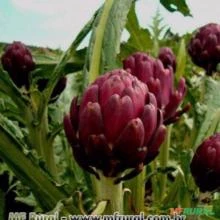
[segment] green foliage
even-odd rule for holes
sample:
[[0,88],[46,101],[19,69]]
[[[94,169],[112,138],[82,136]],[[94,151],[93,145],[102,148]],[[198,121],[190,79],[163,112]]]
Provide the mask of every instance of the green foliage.
[[[21,193],[18,189],[19,184],[16,184],[17,200],[29,204],[36,204],[36,200],[43,211],[48,211],[53,209],[57,203],[62,204],[62,213],[79,213],[78,204],[74,204],[73,200],[70,198],[72,193],[80,188],[85,192],[88,187],[82,187],[85,183],[85,178],[82,171],[81,177],[76,178],[76,170],[72,163],[72,155],[65,141],[65,145],[61,142],[54,141],[55,137],[59,134],[62,129],[60,125],[62,121],[64,107],[59,110],[59,106],[47,107],[50,94],[59,77],[65,74],[81,70],[84,58],[85,49],[76,51],[78,46],[90,30],[94,19],[91,19],[88,23],[78,35],[68,51],[60,58],[62,51],[58,50],[52,50],[45,48],[31,48],[36,63],[37,69],[33,74],[32,79],[34,83],[40,78],[50,78],[48,88],[42,93],[38,91],[36,87],[31,87],[29,94],[23,89],[19,90],[9,78],[7,73],[1,70],[0,79],[0,107],[1,111],[0,130],[1,142],[0,155],[18,178],[29,187],[27,195]],[[86,203],[88,210],[91,206],[91,198],[88,205],[88,199],[90,194],[87,193]],[[65,179],[61,182],[59,178]],[[57,159],[57,165],[54,164]],[[50,115],[46,114],[50,111]],[[51,122],[50,126],[47,122]],[[59,173],[56,175],[57,169]],[[65,174],[69,179],[65,178]],[[66,187],[67,183],[70,187]]]
[[[75,96],[80,96],[88,83],[93,81],[98,76],[105,72],[121,66],[121,60],[130,54],[137,51],[143,51],[157,56],[160,47],[165,46],[171,47],[177,56],[177,70],[175,76],[175,83],[183,75],[186,79],[188,90],[184,104],[188,102],[192,105],[191,111],[170,129],[165,143],[158,159],[146,167],[146,171],[128,184],[124,184],[124,196],[126,207],[126,212],[132,214],[144,205],[144,200],[149,207],[145,209],[146,213],[166,213],[170,207],[192,207],[203,204],[200,200],[200,194],[190,173],[190,163],[194,150],[208,136],[220,131],[220,101],[218,92],[220,88],[219,78],[204,77],[204,73],[199,68],[195,67],[189,59],[186,49],[191,34],[180,36],[171,32],[168,26],[163,24],[163,19],[158,11],[153,18],[151,27],[145,28],[140,26],[135,8],[135,0],[108,0],[101,8],[96,11],[90,21],[84,26],[66,52],[59,50],[52,50],[48,48],[30,47],[37,67],[32,76],[32,84],[28,93],[24,88],[18,89],[13,83],[6,72],[0,69],[0,156],[5,162],[0,164],[0,175],[6,172],[10,175],[10,180],[15,179],[15,183],[10,186],[17,194],[17,201],[33,206],[38,211],[51,213],[58,211],[64,215],[81,213],[104,214],[110,203],[103,200],[97,201],[97,196],[94,191],[95,182],[88,173],[81,169],[73,158],[71,150],[64,135],[62,122],[64,113],[68,111],[71,100]],[[59,79],[65,75],[68,79],[68,85],[63,94],[55,104],[49,104],[50,95]],[[178,11],[185,15],[190,15],[190,11],[185,1],[165,0],[160,0],[161,4],[170,11]],[[38,91],[36,83],[39,78],[49,78],[49,83],[43,92]],[[90,32],[91,36],[88,48],[78,49],[81,43]],[[219,197],[211,203],[216,214],[215,218],[219,218]],[[0,191],[0,220],[4,212],[4,192]],[[127,42],[121,42],[121,35],[124,29],[128,30],[129,38]],[[0,42],[0,53],[1,55],[6,44]]]
[[162,24],[163,20],[158,10],[153,18],[152,23],[151,27],[150,25],[150,30],[152,35],[153,43],[152,54],[156,57],[158,55],[159,51],[160,43],[160,39],[164,38],[163,37],[163,33],[166,28],[166,27],[167,26]]
[[177,11],[181,12],[184,16],[190,16],[191,14],[190,15],[190,10],[187,5],[185,0],[179,0],[181,1],[175,0],[160,0],[160,2],[165,8],[171,12],[175,12]]
[[89,81],[89,83],[93,82],[97,76],[102,74],[106,71],[113,69],[117,66],[116,62],[116,58],[120,48],[120,37],[125,25],[128,12],[133,1],[131,0],[108,0],[102,9],[99,13],[94,23],[92,35],[90,41],[89,47],[88,47],[86,59],[84,67],[84,79],[86,80],[85,87]]
[[130,37],[127,43],[126,42],[126,47],[131,47],[136,49],[134,50],[143,51],[147,51],[152,46],[152,42],[150,34],[148,30],[140,27],[137,16],[135,10],[135,5],[133,2],[133,4],[128,15],[128,20],[126,26],[126,28],[130,35]]
[[[219,195],[217,195],[217,200],[216,198],[213,202],[213,212],[215,213],[215,217],[220,218],[220,199],[219,197],[218,199]],[[217,192],[216,194],[218,194]]]
[[[220,130],[220,101],[219,97],[218,92],[220,88],[220,82],[211,78],[209,78],[205,77],[203,81],[201,99],[200,108],[197,103],[193,103],[194,105],[194,109],[198,112],[196,112],[199,117],[195,117],[195,124],[194,133],[195,137],[193,146],[196,147],[206,138],[214,133],[219,132]],[[202,108],[203,109],[201,113],[201,108],[201,106]]]
[[185,72],[184,72],[186,68],[186,48],[185,39],[183,38],[180,43],[180,44],[177,57],[177,69],[175,74],[177,79],[181,78],[180,77],[185,75]]

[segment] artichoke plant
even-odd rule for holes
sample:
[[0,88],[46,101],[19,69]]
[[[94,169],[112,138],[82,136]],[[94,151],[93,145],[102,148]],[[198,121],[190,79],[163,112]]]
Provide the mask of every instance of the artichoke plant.
[[[64,129],[69,142],[72,145],[74,156],[79,165],[91,173],[95,174],[99,178],[99,171],[106,177],[117,177],[116,182],[130,178],[141,171],[144,165],[148,163],[155,158],[159,151],[159,147],[164,140],[166,128],[163,124],[163,117],[161,112],[158,108],[156,97],[148,91],[147,86],[128,72],[124,70],[117,69],[105,74],[101,76],[85,90],[79,105],[77,98],[73,99],[70,109],[70,113],[64,117]],[[129,168],[134,169],[122,177],[119,175]]]
[[[4,53],[1,58],[2,64],[3,67],[5,71],[7,71],[10,77],[16,86],[20,88],[20,87],[25,86],[26,89],[30,89],[29,88],[31,84],[31,78],[33,77],[31,74],[31,70],[32,72],[35,68],[35,63],[33,60],[32,54],[29,50],[26,45],[21,42],[16,41],[11,44],[8,45]],[[65,88],[67,83],[67,79],[64,75],[64,77],[60,78],[53,90],[49,101],[50,103],[54,103],[58,98]],[[38,90],[42,92],[46,87],[49,81],[49,79],[42,78],[37,81]]]
[[176,58],[171,48],[167,47],[162,47],[159,52],[158,59],[160,59],[166,69],[167,68],[171,67],[173,68],[173,72],[177,71],[176,70]]
[[203,191],[207,191],[220,190],[220,133],[217,133],[207,139],[200,145],[196,151],[191,163],[191,172],[194,177],[196,183],[202,192]]
[[128,70],[140,80],[145,83],[148,87],[150,92],[154,94],[157,100],[158,107],[162,110],[165,124],[168,124],[178,120],[181,114],[188,110],[189,106],[187,105],[183,110],[177,111],[177,109],[184,98],[186,93],[186,89],[185,78],[180,78],[177,89],[174,88],[174,79],[173,68],[170,67],[166,68],[163,64],[160,59],[156,59],[152,57],[145,53],[138,52],[133,54],[126,58],[123,62],[124,69]]
[[24,86],[29,89],[30,83],[30,72],[35,69],[35,64],[32,57],[31,53],[27,47],[22,43],[18,41],[16,41],[9,45],[8,45],[1,59],[4,70],[6,70],[9,74],[12,80],[18,88]]
[[191,57],[192,61],[197,65],[205,69],[208,75],[211,75],[213,71],[216,71],[217,64],[220,62],[220,24],[210,23],[203,26],[199,29],[195,35],[191,40],[188,46],[188,52]]

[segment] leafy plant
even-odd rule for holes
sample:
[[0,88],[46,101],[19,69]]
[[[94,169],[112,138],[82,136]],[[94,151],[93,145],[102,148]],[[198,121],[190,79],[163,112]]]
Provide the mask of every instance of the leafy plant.
[[[7,190],[16,192],[16,200],[31,206],[34,211],[53,213],[57,211],[62,215],[77,214],[111,214],[115,211],[126,214],[134,214],[143,211],[147,214],[168,214],[170,208],[181,207],[212,207],[214,214],[211,219],[219,218],[219,188],[204,195],[199,192],[190,171],[190,164],[197,147],[207,138],[220,131],[220,105],[218,93],[220,87],[219,74],[216,67],[220,60],[214,60],[215,68],[208,69],[209,77],[204,71],[193,64],[187,53],[188,46],[191,41],[190,54],[196,57],[197,44],[194,35],[189,34],[181,36],[173,34],[157,12],[150,27],[141,27],[135,10],[136,0],[108,0],[97,10],[66,51],[31,47],[20,54],[15,52],[11,55],[5,55],[4,44],[0,44],[1,55],[3,64],[0,70],[0,156],[3,161],[0,162],[0,175],[7,175],[10,181],[7,189],[0,187],[0,217],[4,215],[6,204],[5,194]],[[21,70],[13,65],[13,75],[7,65],[19,54],[19,65],[27,53],[32,55],[35,67],[21,72],[25,65],[21,64]],[[185,15],[190,15],[190,11],[185,1],[161,1],[161,4],[171,12],[178,11]],[[161,47],[169,47],[164,56],[173,56],[168,59],[174,65],[166,65],[159,51]],[[52,103],[51,99],[61,79],[68,79],[65,90],[59,89]],[[206,44],[209,50],[220,47],[212,35]],[[89,44],[84,49],[79,49],[80,44],[89,33],[91,33]],[[124,29],[128,31],[129,37],[127,42],[121,42],[121,35]],[[25,72],[27,77],[25,81],[18,84],[16,80]],[[115,105],[122,100],[127,104],[123,114],[120,105]],[[63,116],[70,108],[70,116],[66,116],[64,122],[65,134],[63,130]],[[122,129],[128,125],[127,133],[123,135]],[[101,118],[104,122],[104,127],[97,120]],[[214,59],[220,57],[216,49]],[[42,88],[38,80],[44,80]],[[73,153],[68,143],[69,141],[73,147]],[[120,142],[116,139],[121,133]],[[93,111],[95,119],[89,114]],[[109,102],[106,109],[104,102]],[[129,112],[136,112],[130,117]],[[213,59],[205,59],[212,63]],[[178,106],[183,101],[182,107]],[[204,33],[202,37],[206,40]]]

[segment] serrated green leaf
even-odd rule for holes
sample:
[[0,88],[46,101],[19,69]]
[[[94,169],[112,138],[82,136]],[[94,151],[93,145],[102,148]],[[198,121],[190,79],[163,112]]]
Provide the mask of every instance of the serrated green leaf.
[[195,127],[194,129],[196,133],[196,134],[193,145],[195,149],[204,139],[213,134],[220,131],[219,129],[220,127],[219,125],[220,121],[220,101],[219,97],[220,85],[220,81],[217,81],[209,77],[206,77],[204,81],[204,87],[203,91],[204,95],[202,102],[203,106],[205,106],[203,113],[200,117],[199,121],[195,121]]
[[106,28],[105,29],[103,44],[103,52],[102,57],[101,68],[100,69],[101,73],[105,72],[117,67],[117,55],[120,51],[121,34],[126,24],[128,14],[133,1],[134,0],[114,0],[108,19]]
[[84,88],[88,82],[90,83],[95,80],[97,76],[117,66],[117,61],[116,59],[120,49],[120,40],[121,34],[126,23],[127,15],[133,0],[110,0],[105,2],[97,17],[93,27],[93,32],[90,40],[90,44],[87,52],[87,56],[84,68]]
[[151,32],[152,36],[152,40],[153,44],[152,49],[152,54],[156,57],[158,56],[160,45],[160,41],[161,37],[163,40],[163,36],[162,34],[166,27],[167,26],[162,23],[163,19],[160,14],[159,10],[157,10],[155,16],[153,17],[152,24],[150,27]]
[[[40,55],[39,57],[35,55],[34,58],[34,59],[36,63],[36,70],[32,72],[33,75],[32,80],[35,81],[39,79],[40,78],[45,78],[50,79],[51,75],[52,77],[53,71],[54,69],[59,62],[61,55],[57,56],[50,60],[47,58],[44,60]],[[78,50],[73,53],[66,62],[64,66],[62,67],[62,71],[63,75],[76,72],[82,70],[84,63],[86,51],[86,48],[83,49],[79,50]]]
[[191,16],[190,10],[185,0],[179,0],[181,1],[175,0],[160,0],[160,2],[165,8],[171,12],[175,12],[177,11],[181,12],[184,16]]
[[151,48],[153,43],[151,38],[150,36],[150,32],[146,29],[141,28],[139,24],[138,19],[136,15],[135,9],[135,5],[133,2],[133,4],[128,15],[128,20],[126,25],[126,29],[127,29],[130,35],[130,37],[127,43],[129,45],[134,48],[138,51],[145,51],[145,52]]
[[59,200],[66,198],[68,196],[63,189],[59,188],[53,181],[49,175],[41,169],[34,163],[23,153],[21,149],[23,148],[21,144],[8,130],[2,123],[0,120],[0,156],[7,164],[19,179],[29,186],[40,203],[44,210],[49,210],[53,208]]
[[8,96],[0,92],[0,110],[1,114],[10,119],[13,120],[20,122],[22,124],[24,124],[25,123],[21,113],[19,109],[18,108]]

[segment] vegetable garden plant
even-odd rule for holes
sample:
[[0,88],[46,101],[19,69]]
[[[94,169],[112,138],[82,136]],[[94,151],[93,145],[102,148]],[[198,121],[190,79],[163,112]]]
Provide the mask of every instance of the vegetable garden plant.
[[[0,79],[0,181],[1,185],[0,196],[0,219],[6,219],[8,211],[13,210],[8,203],[9,196],[12,192],[17,204],[23,204],[23,209],[43,213],[53,213],[58,212],[63,216],[73,214],[112,214],[116,212],[123,214],[169,214],[172,208],[192,208],[201,207],[211,209],[211,215],[194,216],[194,219],[220,219],[220,213],[220,101],[219,97],[220,83],[219,79],[220,47],[220,24],[206,24],[194,33],[181,36],[175,35],[164,25],[159,13],[156,14],[150,27],[146,29],[140,27],[135,9],[136,0],[106,0],[77,36],[70,46],[65,52],[43,48],[28,47],[22,43],[16,41],[9,45],[2,44]],[[190,16],[190,11],[185,1],[161,1],[161,4],[169,11],[179,11],[185,16]],[[84,48],[80,47],[81,43],[90,32],[89,44]],[[125,43],[120,37],[125,29],[130,35]]]

